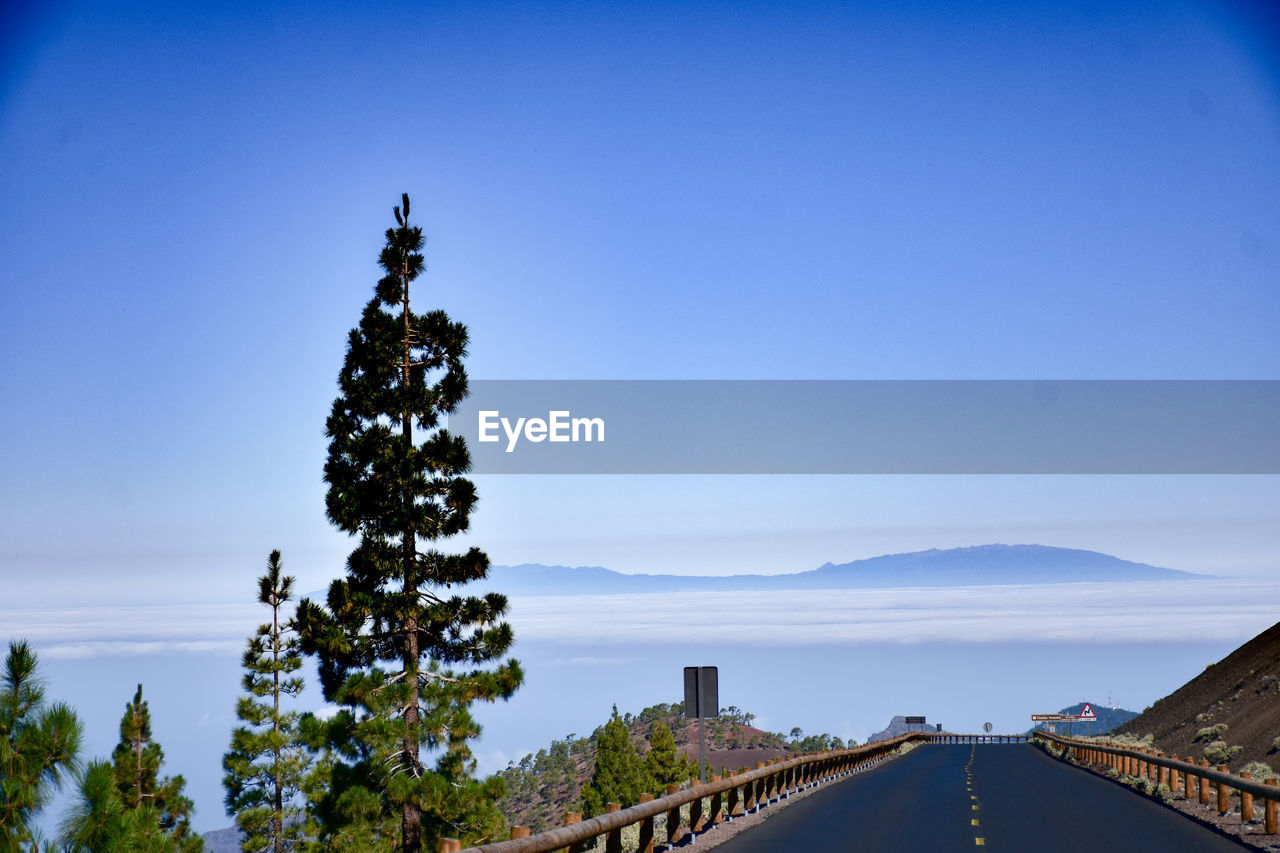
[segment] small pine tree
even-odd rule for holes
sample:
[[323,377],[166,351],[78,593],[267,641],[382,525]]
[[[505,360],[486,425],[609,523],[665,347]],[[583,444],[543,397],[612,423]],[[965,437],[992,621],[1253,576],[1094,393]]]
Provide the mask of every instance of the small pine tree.
[[671,728],[664,723],[658,722],[653,725],[649,740],[649,749],[645,757],[645,766],[654,786],[653,793],[659,796],[664,795],[666,786],[673,784],[680,784],[697,776],[697,766],[679,752]]
[[109,761],[95,760],[89,764],[80,780],[77,799],[61,826],[60,842],[65,853],[179,853],[179,842],[160,828],[160,812],[148,801],[135,808],[126,805],[115,780],[115,769]]
[[245,835],[241,848],[248,853],[270,849],[276,853],[297,849],[302,826],[302,810],[295,802],[310,764],[310,754],[299,742],[298,724],[300,712],[281,710],[281,697],[295,698],[303,689],[303,679],[291,675],[301,667],[300,642],[289,624],[281,624],[281,606],[290,599],[295,578],[282,575],[281,553],[276,549],[269,555],[267,573],[259,578],[259,602],[271,608],[271,622],[260,625],[255,636],[249,639],[243,659],[243,688],[248,694],[237,701],[237,717],[243,724],[232,731],[231,748],[223,757],[226,806]]
[[5,664],[4,684],[0,691],[0,849],[15,849],[36,840],[29,821],[43,808],[54,789],[60,787],[67,775],[76,773],[83,727],[70,706],[62,703],[44,706],[44,686],[37,675],[38,656],[25,641],[10,641]]
[[584,816],[595,816],[603,813],[608,802],[618,802],[625,808],[638,803],[640,794],[650,791],[654,785],[643,761],[631,740],[630,732],[614,705],[611,717],[598,736],[594,771],[591,780],[584,786],[581,795]]
[[[152,816],[161,835],[167,836],[176,843],[175,849],[184,853],[203,850],[203,843],[200,837],[192,832],[189,821],[193,806],[192,801],[184,795],[185,780],[181,775],[160,779],[158,774],[164,756],[162,747],[152,739],[149,708],[140,683],[133,699],[127,706],[120,725],[121,738],[112,756],[113,778],[124,807],[140,812],[131,818],[144,827],[148,822],[143,817]],[[148,836],[151,832],[144,828],[139,831]]]

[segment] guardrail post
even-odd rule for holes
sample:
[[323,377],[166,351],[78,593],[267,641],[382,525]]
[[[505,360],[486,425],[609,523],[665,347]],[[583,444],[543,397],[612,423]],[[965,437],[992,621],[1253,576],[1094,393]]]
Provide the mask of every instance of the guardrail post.
[[[1208,805],[1210,801],[1210,781],[1207,776],[1201,775],[1200,780],[1199,803],[1202,805]],[[1200,759],[1200,766],[1205,767],[1209,767],[1207,759]]]
[[[1181,781],[1179,772],[1177,768],[1170,768],[1169,773],[1169,786],[1172,793],[1177,793],[1180,788]],[[1171,756],[1171,759],[1175,761],[1179,760],[1177,754]]]
[[[606,842],[605,847],[606,853],[621,853],[621,827],[606,832]],[[617,803],[606,803],[606,813],[615,813],[621,810],[621,804]]]
[[439,838],[437,844],[438,853],[458,853],[461,849],[461,843],[459,839],[445,838]]
[[514,839],[530,837],[531,831],[529,827],[516,825],[511,828],[511,838]]
[[[1277,819],[1277,799],[1273,798],[1267,798],[1265,806],[1265,830],[1267,834],[1274,835],[1278,834]],[[1278,781],[1274,777],[1268,779],[1265,784],[1269,786],[1276,786]]]
[[736,785],[728,790],[728,799],[727,810],[730,818],[742,815],[744,812],[742,804],[741,787]]
[[[745,806],[747,813],[757,809],[759,805],[759,795],[761,792],[762,781],[758,779],[747,784],[746,789],[746,802]],[[762,762],[756,764],[756,769],[760,769],[765,766]]]
[[[588,842],[577,842],[562,849],[561,853],[582,853],[586,848]],[[564,822],[565,827],[577,824],[582,821],[582,817],[581,813],[571,812],[566,812]]]
[[[683,832],[681,826],[680,811],[680,807],[678,806],[666,812],[667,833],[667,842],[668,846],[674,846],[683,836]],[[667,785],[666,792],[668,796],[678,793],[680,789],[678,785]]]
[[[709,822],[713,825],[720,823],[724,820],[723,797],[721,792],[718,791],[711,796]],[[711,783],[716,783],[722,781],[721,775],[717,774],[713,774],[710,778]]]
[[[1230,788],[1227,784],[1220,782],[1216,783],[1217,791],[1217,806],[1219,815],[1226,815],[1229,810]],[[1225,773],[1229,772],[1228,766],[1224,764],[1217,766],[1218,771]]]
[[[641,820],[638,825],[639,829],[639,836],[637,848],[637,853],[654,853],[654,819],[652,815]],[[639,798],[640,804],[651,802],[654,798],[652,794],[642,793]]]
[[704,813],[703,806],[703,799],[700,797],[690,802],[690,815],[689,819],[690,831],[695,834],[703,831],[707,823]]
[[[1249,792],[1242,790],[1240,791],[1241,805],[1241,819],[1242,823],[1251,823],[1253,820],[1253,795]],[[1243,770],[1237,775],[1246,780],[1251,780],[1252,776],[1251,771]]]

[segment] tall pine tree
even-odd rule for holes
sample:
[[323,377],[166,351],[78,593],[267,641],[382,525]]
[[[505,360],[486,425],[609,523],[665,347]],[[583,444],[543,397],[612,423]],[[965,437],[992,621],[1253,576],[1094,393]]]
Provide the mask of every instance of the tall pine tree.
[[45,706],[43,685],[37,674],[38,657],[26,641],[10,641],[6,659],[3,685],[0,689],[0,850],[16,849],[36,839],[30,823],[67,776],[77,771],[77,758],[82,738],[82,726],[71,706],[61,703]]
[[348,559],[346,577],[332,582],[324,607],[303,599],[295,616],[307,653],[317,655],[325,697],[350,709],[332,720],[327,736],[335,759],[328,802],[318,806],[328,823],[321,832],[340,835],[340,815],[364,814],[364,827],[384,824],[368,814],[371,805],[389,804],[399,815],[399,849],[416,853],[445,834],[475,841],[493,836],[503,823],[494,803],[501,780],[476,781],[469,742],[480,732],[468,709],[472,703],[510,697],[524,677],[515,660],[502,661],[512,642],[505,596],[493,592],[482,597],[453,595],[449,588],[486,577],[489,559],[476,547],[461,555],[440,553],[431,543],[466,531],[477,497],[473,484],[464,477],[471,463],[463,438],[440,428],[440,421],[466,396],[466,328],[438,309],[421,315],[410,310],[410,287],[424,269],[422,229],[410,224],[408,195],[394,211],[397,227],[388,229],[379,261],[383,274],[357,328],[350,333],[337,397],[325,427],[330,441],[325,471],[327,516],[338,528],[360,539]]
[[189,818],[194,804],[184,795],[185,779],[180,775],[161,779],[158,773],[164,757],[163,748],[153,738],[148,704],[143,698],[143,689],[140,683],[133,699],[127,706],[120,725],[121,738],[112,756],[112,774],[119,797],[126,808],[138,811],[131,819],[144,827],[140,831],[149,836],[152,832],[144,826],[153,819],[161,834],[174,841],[176,850],[186,853],[203,850],[203,841],[191,830]]
[[247,694],[237,701],[237,716],[243,724],[232,731],[231,748],[223,757],[226,806],[245,835],[241,848],[247,852],[268,850],[278,853],[297,849],[302,827],[302,810],[295,804],[310,764],[310,754],[300,743],[298,731],[300,712],[281,710],[281,698],[294,698],[303,690],[303,679],[292,675],[302,666],[300,643],[291,626],[281,622],[281,608],[291,597],[294,577],[282,575],[281,553],[276,549],[269,555],[267,572],[258,579],[258,601],[271,609],[271,622],[260,625],[248,643],[243,659],[244,674],[242,685]]

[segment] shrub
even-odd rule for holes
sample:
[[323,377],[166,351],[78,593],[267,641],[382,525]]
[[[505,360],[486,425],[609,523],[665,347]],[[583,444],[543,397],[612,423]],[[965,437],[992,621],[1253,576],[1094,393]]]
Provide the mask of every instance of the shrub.
[[1265,780],[1276,775],[1269,765],[1262,762],[1254,761],[1245,765],[1241,770],[1242,772],[1246,771],[1250,773],[1253,779],[1258,780]]
[[1223,734],[1227,731],[1228,727],[1226,723],[1221,723],[1215,725],[1203,728],[1199,730],[1193,739],[1195,741],[1207,740],[1211,741],[1220,739]]
[[1223,741],[1217,740],[1204,747],[1204,757],[1213,765],[1227,764],[1239,755],[1243,750],[1243,746],[1230,746]]

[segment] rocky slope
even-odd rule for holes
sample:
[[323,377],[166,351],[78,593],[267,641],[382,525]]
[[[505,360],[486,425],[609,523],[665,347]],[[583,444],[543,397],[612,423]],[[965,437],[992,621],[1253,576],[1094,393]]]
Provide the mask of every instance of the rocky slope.
[[1132,720],[1117,729],[1117,733],[1138,736],[1153,735],[1156,748],[1166,753],[1197,759],[1222,757],[1233,771],[1252,761],[1266,762],[1274,769],[1280,769],[1280,623],[1277,623],[1225,657]]

